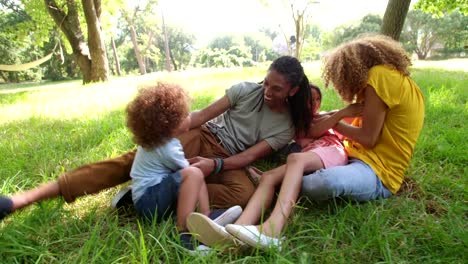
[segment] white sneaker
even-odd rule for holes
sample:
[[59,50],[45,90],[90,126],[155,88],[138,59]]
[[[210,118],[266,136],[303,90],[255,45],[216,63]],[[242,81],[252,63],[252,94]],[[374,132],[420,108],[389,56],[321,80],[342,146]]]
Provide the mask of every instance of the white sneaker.
[[209,253],[213,251],[213,249],[205,245],[199,245],[193,250],[189,250],[189,255],[194,256],[200,255],[201,256],[205,256],[209,254]]
[[215,223],[219,225],[224,227],[225,226],[228,224],[232,224],[233,223],[239,218],[242,213],[242,207],[241,207],[237,205],[231,207],[225,211],[220,215],[214,219],[213,220]]
[[265,249],[276,248],[281,250],[282,239],[270,237],[259,232],[256,226],[251,225],[249,226],[236,225],[232,224],[229,224],[225,227],[226,231],[241,241],[253,247],[257,247],[261,249]]
[[123,188],[116,194],[111,202],[111,205],[112,207],[117,209],[123,207],[128,207],[133,204],[132,194],[131,189],[131,185]]
[[227,232],[224,227],[218,224],[205,215],[198,213],[191,213],[187,219],[187,227],[190,232],[195,238],[206,246],[221,245],[233,246],[238,247],[242,245],[242,243]]

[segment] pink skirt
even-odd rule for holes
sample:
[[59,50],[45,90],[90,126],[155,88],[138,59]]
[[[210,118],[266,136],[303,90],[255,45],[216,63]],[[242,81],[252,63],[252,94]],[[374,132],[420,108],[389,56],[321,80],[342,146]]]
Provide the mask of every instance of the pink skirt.
[[346,151],[342,148],[334,146],[329,146],[327,147],[319,147],[314,149],[308,150],[315,153],[320,157],[325,169],[330,167],[346,165],[348,162],[348,157]]

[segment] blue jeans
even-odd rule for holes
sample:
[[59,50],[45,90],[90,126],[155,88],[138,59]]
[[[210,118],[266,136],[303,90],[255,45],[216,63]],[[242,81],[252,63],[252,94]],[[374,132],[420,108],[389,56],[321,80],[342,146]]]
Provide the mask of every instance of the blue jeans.
[[171,174],[166,177],[159,183],[153,186],[147,188],[145,192],[135,204],[135,209],[139,215],[149,220],[155,220],[159,221],[168,219],[172,213],[176,210],[178,195],[182,179],[179,171]]
[[351,158],[348,164],[343,166],[338,166],[320,170],[305,176],[303,178],[301,195],[307,197],[312,200],[324,200],[337,197],[349,198],[358,201],[367,201],[389,197],[393,194],[384,186],[382,182],[369,165],[358,159]]

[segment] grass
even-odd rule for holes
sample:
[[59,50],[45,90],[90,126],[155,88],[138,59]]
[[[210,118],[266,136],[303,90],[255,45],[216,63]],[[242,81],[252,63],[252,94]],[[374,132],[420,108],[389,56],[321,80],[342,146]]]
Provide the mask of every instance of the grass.
[[[179,246],[172,221],[156,224],[142,223],[132,214],[119,214],[110,208],[109,204],[118,187],[66,204],[61,198],[39,203],[9,217],[0,224],[0,263],[187,263],[195,261],[202,263],[464,263],[468,258],[468,212],[467,169],[468,159],[466,137],[468,133],[465,123],[468,118],[468,60],[416,63],[412,77],[421,87],[426,98],[426,115],[425,124],[407,175],[408,179],[399,195],[386,200],[364,203],[341,201],[312,202],[302,199],[284,234],[287,238],[283,252],[233,252],[229,254],[213,253],[205,257],[190,256]],[[184,72],[167,74],[154,74],[141,77],[116,78],[105,84],[81,85],[80,81],[0,86],[0,193],[9,195],[57,178],[62,173],[83,164],[117,156],[134,147],[125,125],[124,107],[135,93],[137,83],[161,79],[179,82],[190,91],[193,98],[192,109],[199,109],[221,96],[230,85],[243,80],[260,81],[264,77],[266,66],[258,68]],[[323,110],[334,109],[342,105],[333,90],[327,88],[324,92]],[[306,70],[311,80],[321,86],[318,64],[306,64]],[[265,168],[275,165],[270,160],[259,163]]]

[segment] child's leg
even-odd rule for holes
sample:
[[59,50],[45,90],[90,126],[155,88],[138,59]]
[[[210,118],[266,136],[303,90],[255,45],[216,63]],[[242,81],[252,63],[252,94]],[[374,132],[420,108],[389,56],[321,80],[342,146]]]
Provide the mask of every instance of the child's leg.
[[51,181],[35,188],[22,193],[13,195],[11,199],[13,203],[13,211],[24,207],[32,204],[32,203],[47,199],[58,197],[60,193],[59,185],[57,181]]
[[272,170],[266,172],[260,177],[260,181],[258,186],[243,212],[239,218],[235,223],[239,225],[252,225],[257,223],[260,219],[262,213],[265,209],[270,207],[275,191],[276,186],[282,182],[287,166],[283,165]]
[[313,152],[304,152],[302,153],[294,153],[289,155],[287,159],[286,172],[278,198],[274,208],[269,218],[263,223],[264,227],[262,233],[267,235],[276,237],[279,236],[289,216],[290,215],[298,197],[301,188],[302,178],[305,171],[315,171],[323,168],[322,162],[319,156]]
[[188,167],[180,171],[182,180],[180,188],[178,197],[177,210],[177,229],[180,231],[186,229],[186,221],[187,217],[190,213],[194,212],[198,202],[200,195],[200,190],[203,183],[204,185],[204,176],[201,170],[197,168],[193,167]]
[[205,182],[203,181],[201,184],[201,185],[198,198],[198,202],[199,212],[207,216],[209,215],[210,211],[209,203],[209,199],[207,187]]

